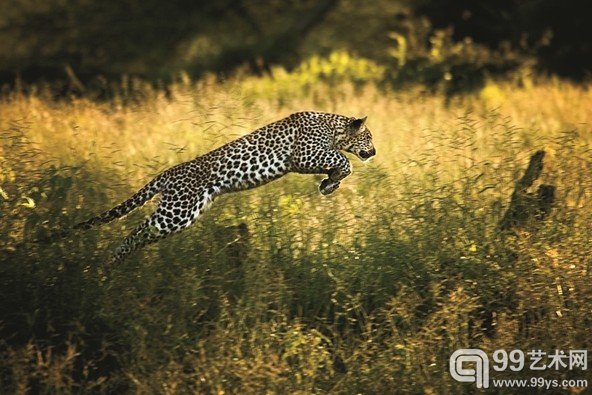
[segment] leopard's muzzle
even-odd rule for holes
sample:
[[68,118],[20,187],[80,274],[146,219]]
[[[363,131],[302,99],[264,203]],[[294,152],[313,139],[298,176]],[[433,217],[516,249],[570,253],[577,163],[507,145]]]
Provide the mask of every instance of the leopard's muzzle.
[[370,149],[372,150],[364,150],[359,152],[359,157],[364,161],[376,155],[376,151],[375,148]]

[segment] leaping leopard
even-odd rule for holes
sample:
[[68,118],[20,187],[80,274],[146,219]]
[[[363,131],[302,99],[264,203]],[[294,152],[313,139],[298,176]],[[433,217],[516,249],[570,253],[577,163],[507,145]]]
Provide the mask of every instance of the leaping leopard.
[[190,226],[216,197],[224,193],[240,191],[260,186],[291,172],[327,175],[318,188],[324,196],[333,192],[339,187],[341,181],[351,173],[351,164],[341,151],[352,153],[362,160],[366,160],[376,154],[371,134],[365,124],[366,118],[353,118],[335,114],[315,112],[298,112],[254,131],[206,154],[168,169],[158,175],[129,199],[104,213],[76,225],[73,229],[88,229],[95,225],[109,222],[125,215],[144,204],[160,192],[161,198],[156,210],[128,235],[112,255],[112,263],[122,262],[131,252]]

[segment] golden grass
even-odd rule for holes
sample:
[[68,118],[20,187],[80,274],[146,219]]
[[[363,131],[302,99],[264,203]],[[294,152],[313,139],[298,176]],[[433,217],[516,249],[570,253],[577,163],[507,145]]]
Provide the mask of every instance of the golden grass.
[[[448,377],[447,357],[459,347],[546,349],[584,348],[590,343],[589,318],[592,295],[589,283],[592,181],[591,130],[592,89],[552,79],[521,87],[509,82],[489,82],[483,90],[450,99],[415,88],[396,92],[370,84],[361,86],[343,82],[302,87],[249,78],[220,83],[211,78],[193,82],[185,78],[163,91],[136,82],[135,89],[104,102],[83,98],[55,101],[45,92],[27,96],[15,93],[0,102],[2,214],[0,256],[3,292],[0,384],[11,390],[61,392],[98,391],[234,393],[314,393],[457,392],[465,388]],[[353,160],[354,173],[333,196],[324,199],[316,190],[320,177],[291,175],[260,189],[220,198],[192,229],[146,249],[115,270],[106,284],[99,285],[97,269],[138,216],[48,245],[18,245],[24,239],[74,223],[113,206],[168,166],[192,158],[267,123],[303,109],[367,116],[378,154],[369,165]],[[549,153],[542,181],[558,187],[556,209],[539,230],[503,237],[497,228],[515,181],[521,174],[531,154],[541,148]],[[240,222],[248,225],[247,237],[236,230]]]

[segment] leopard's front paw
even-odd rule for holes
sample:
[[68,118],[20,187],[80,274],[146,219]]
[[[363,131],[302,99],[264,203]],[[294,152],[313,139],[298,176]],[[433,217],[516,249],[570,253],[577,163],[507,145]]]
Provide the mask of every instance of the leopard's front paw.
[[326,195],[330,194],[336,190],[340,185],[340,182],[336,182],[329,179],[324,179],[321,183],[319,189],[321,193],[321,194]]

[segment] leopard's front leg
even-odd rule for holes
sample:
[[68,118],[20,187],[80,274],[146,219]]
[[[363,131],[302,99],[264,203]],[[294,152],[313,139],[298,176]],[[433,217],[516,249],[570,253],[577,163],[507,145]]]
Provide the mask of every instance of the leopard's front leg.
[[340,151],[329,149],[319,150],[306,157],[301,159],[297,162],[296,171],[300,173],[308,173],[327,174],[328,178],[324,179],[319,186],[319,190],[323,195],[327,195],[333,192],[339,187],[341,180],[351,174],[351,165],[349,161]]
[[324,179],[321,183],[319,187],[320,192],[324,195],[330,194],[336,190],[340,185],[340,181],[344,178],[350,173],[343,175],[342,171],[337,168],[332,168],[328,173],[328,178]]

